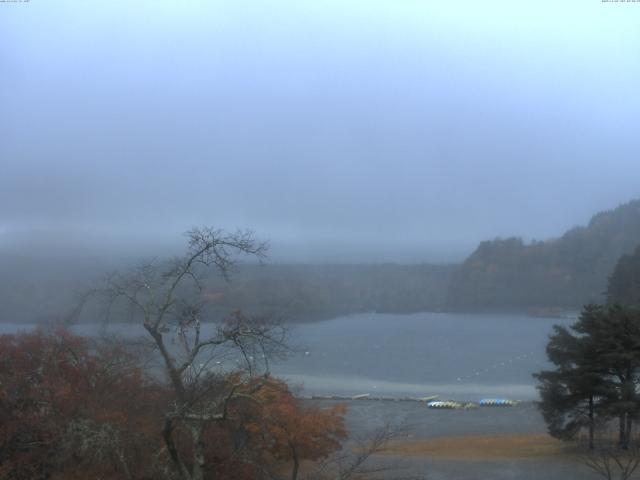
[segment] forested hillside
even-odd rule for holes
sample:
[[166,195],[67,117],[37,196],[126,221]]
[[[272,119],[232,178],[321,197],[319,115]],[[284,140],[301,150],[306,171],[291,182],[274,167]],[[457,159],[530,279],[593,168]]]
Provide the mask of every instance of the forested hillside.
[[621,255],[631,253],[640,242],[640,200],[635,200],[611,210],[594,215],[587,226],[573,228],[557,239],[526,244],[519,238],[498,239],[482,242],[452,276],[447,296],[449,307],[460,309],[529,308],[546,308],[551,307],[574,308],[588,302],[602,302],[608,279]]
[[447,287],[454,266],[425,264],[413,265],[382,264],[378,265],[272,265],[264,267],[246,266],[238,271],[231,283],[215,282],[208,291],[219,299],[215,302],[224,310],[242,308],[249,311],[273,313],[295,321],[305,321],[331,317],[337,315],[368,311],[404,313],[439,310],[444,309]]
[[618,304],[627,307],[640,307],[640,244],[632,254],[624,254],[618,261],[609,279],[607,291],[607,301],[611,304]]
[[[229,283],[218,277],[209,278],[205,286],[205,292],[214,308],[213,316],[219,318],[236,309],[259,314],[269,314],[293,321],[307,321],[324,319],[343,314],[372,311],[402,313],[444,309],[448,281],[455,266],[422,264],[414,265],[383,264],[373,265],[288,265],[276,264],[258,265],[245,264],[238,266]],[[0,300],[3,306],[0,316],[0,322],[24,323],[51,320],[68,314],[78,301],[78,293],[88,289],[108,272],[117,269],[122,269],[135,262],[130,259],[98,259],[82,258],[54,260],[22,256],[0,257]],[[95,314],[85,310],[82,321],[95,321]]]
[[[640,199],[607,211],[596,214],[587,226],[572,228],[560,238],[526,244],[519,238],[498,239],[482,242],[462,265],[398,264],[342,265],[240,265],[229,284],[218,278],[209,279],[205,290],[220,317],[235,309],[274,315],[293,321],[311,321],[345,314],[371,311],[401,313],[441,310],[476,310],[578,308],[588,302],[602,302],[609,278],[621,256],[632,252],[640,243]],[[123,268],[132,263],[132,259],[67,258],[54,260],[28,256],[5,256],[0,257],[0,300],[3,305],[0,322],[30,322],[54,318],[68,313],[76,300],[75,294],[85,289],[108,271]],[[629,256],[620,269],[633,263]]]

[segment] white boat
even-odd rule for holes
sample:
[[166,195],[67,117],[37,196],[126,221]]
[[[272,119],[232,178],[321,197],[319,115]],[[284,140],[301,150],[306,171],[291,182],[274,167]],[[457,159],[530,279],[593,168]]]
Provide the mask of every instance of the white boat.
[[462,403],[454,401],[431,401],[427,403],[428,408],[435,409],[458,409],[464,406]]

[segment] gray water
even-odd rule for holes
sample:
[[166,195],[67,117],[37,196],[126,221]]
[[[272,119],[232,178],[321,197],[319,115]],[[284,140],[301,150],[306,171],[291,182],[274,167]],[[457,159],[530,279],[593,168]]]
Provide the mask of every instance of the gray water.
[[[425,313],[406,315],[369,313],[345,316],[327,321],[291,326],[292,343],[297,349],[289,358],[273,366],[274,373],[286,378],[300,389],[302,394],[326,394],[353,395],[366,393],[384,396],[425,396],[436,395],[463,400],[476,400],[481,397],[500,396],[523,400],[537,399],[533,373],[549,366],[546,359],[545,347],[554,324],[569,324],[572,320],[552,318],[535,318],[524,315]],[[141,326],[116,324],[110,327],[114,331],[129,336],[144,335]],[[32,329],[34,325],[0,324],[0,333]],[[90,335],[98,331],[96,325],[81,325],[74,328],[80,333]]]
[[553,324],[569,324],[574,320],[551,318],[536,318],[521,315],[426,313],[406,315],[372,313],[346,316],[323,322],[298,326],[294,333],[296,342],[303,351],[273,368],[275,372],[300,385],[305,393],[353,395],[367,393],[374,395],[411,396],[437,395],[465,400],[471,400],[486,396],[504,396],[526,400],[537,399],[532,373],[548,367],[545,349]]

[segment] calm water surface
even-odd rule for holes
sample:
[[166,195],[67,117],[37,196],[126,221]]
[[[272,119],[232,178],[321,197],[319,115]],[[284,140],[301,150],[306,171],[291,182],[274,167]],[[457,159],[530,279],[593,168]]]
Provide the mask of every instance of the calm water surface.
[[[548,366],[544,349],[554,324],[570,324],[573,320],[550,318],[534,318],[523,315],[425,313],[406,315],[369,313],[346,316],[327,321],[293,326],[292,341],[299,351],[286,360],[273,366],[274,373],[285,377],[298,386],[304,394],[329,394],[352,395],[366,393],[374,395],[403,396],[437,395],[465,400],[486,396],[505,396],[525,400],[536,399],[535,383],[530,374]],[[141,326],[116,325],[111,328],[128,336],[143,334]],[[31,325],[0,324],[0,332],[32,329]],[[83,325],[76,328],[80,332],[88,335],[97,331],[96,326]]]
[[523,315],[423,313],[409,315],[379,314],[371,313],[346,316],[323,322],[298,326],[295,332],[295,341],[304,351],[275,367],[276,372],[301,385],[305,393],[319,393],[393,395],[438,395],[472,400],[479,396],[508,396],[521,399],[533,399],[537,398],[532,373],[549,366],[546,359],[545,347],[554,324],[571,324],[574,320],[551,318],[534,318]]

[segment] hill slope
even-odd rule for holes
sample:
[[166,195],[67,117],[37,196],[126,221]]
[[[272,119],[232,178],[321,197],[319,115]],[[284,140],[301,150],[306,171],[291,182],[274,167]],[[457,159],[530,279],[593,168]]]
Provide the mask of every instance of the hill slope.
[[[262,267],[247,264],[238,266],[228,284],[215,275],[207,281],[206,292],[219,315],[225,315],[236,308],[258,314],[270,314],[294,321],[306,321],[322,319],[350,313],[371,311],[403,313],[443,309],[450,276],[455,266],[422,264],[416,265],[378,264],[374,265],[268,265]],[[99,258],[49,259],[0,255],[0,322],[25,323],[49,320],[67,315],[78,302],[77,294],[89,288],[108,271],[126,268],[136,260]],[[95,321],[96,312],[89,310],[82,318],[86,321]]]
[[640,200],[634,200],[611,210],[594,215],[587,226],[573,228],[557,239],[526,244],[519,238],[499,239],[482,242],[452,276],[447,295],[447,303],[450,308],[463,309],[524,308],[554,307],[577,308],[586,302],[603,302],[608,278],[621,255],[631,253],[640,242]]

